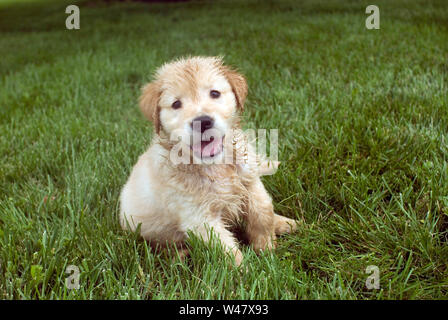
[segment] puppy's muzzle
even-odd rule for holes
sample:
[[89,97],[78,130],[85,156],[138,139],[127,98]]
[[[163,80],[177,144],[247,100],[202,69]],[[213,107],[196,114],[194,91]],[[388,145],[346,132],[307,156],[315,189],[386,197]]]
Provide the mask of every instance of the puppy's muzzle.
[[195,118],[191,123],[191,128],[195,131],[203,133],[207,130],[213,128],[214,124],[214,119],[209,116],[203,115],[205,116],[200,116]]

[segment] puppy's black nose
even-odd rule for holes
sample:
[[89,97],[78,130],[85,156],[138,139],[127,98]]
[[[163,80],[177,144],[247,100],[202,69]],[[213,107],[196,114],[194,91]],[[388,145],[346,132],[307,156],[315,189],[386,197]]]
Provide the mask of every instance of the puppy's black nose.
[[214,119],[208,116],[199,116],[193,120],[191,124],[191,128],[196,131],[200,131],[202,133],[207,130],[213,127],[214,123]]

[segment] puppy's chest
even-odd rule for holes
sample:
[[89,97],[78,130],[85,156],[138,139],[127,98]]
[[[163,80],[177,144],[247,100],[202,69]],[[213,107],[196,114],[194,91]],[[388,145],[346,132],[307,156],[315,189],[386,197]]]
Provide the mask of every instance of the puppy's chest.
[[230,177],[225,177],[219,180],[213,180],[209,182],[208,192],[203,194],[203,203],[207,204],[212,214],[218,214],[229,220],[236,220],[244,210],[245,204],[247,203],[248,195],[247,189],[244,185],[239,177],[235,175]]
[[209,191],[218,194],[241,194],[245,188],[244,186],[244,182],[234,167],[227,166],[223,166],[218,169],[212,170],[202,175],[201,180],[203,185],[206,186]]
[[236,176],[234,177],[226,177],[218,180],[214,179],[208,180],[206,183],[208,191],[206,192],[212,193],[219,197],[219,196],[232,195],[237,195],[241,193],[242,186],[240,178]]
[[208,208],[210,212],[220,213],[225,216],[234,217],[240,213],[248,197],[248,192],[243,179],[238,175],[236,170],[224,167],[213,171],[205,172],[199,175],[192,175],[184,180],[185,186],[184,190],[193,203],[202,208]]

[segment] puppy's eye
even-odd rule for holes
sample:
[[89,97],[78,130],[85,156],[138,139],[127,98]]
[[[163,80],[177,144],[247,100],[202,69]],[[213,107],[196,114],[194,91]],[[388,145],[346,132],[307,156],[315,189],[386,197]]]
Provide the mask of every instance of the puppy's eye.
[[211,98],[216,99],[220,97],[221,93],[219,91],[215,90],[211,90],[210,93]]
[[172,108],[174,109],[178,109],[181,108],[182,104],[181,101],[177,100],[172,104]]

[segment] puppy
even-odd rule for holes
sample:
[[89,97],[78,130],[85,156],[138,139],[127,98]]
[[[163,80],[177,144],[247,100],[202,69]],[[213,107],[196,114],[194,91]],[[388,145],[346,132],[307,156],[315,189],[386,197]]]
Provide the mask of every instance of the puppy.
[[228,227],[242,220],[249,242],[255,250],[272,249],[275,245],[276,234],[295,231],[298,221],[274,214],[271,198],[260,179],[264,169],[271,166],[260,160],[240,128],[239,114],[243,109],[247,91],[247,83],[242,75],[223,64],[220,58],[210,57],[193,57],[175,61],[164,65],[157,70],[154,81],[143,87],[139,103],[141,111],[154,124],[155,134],[149,149],[140,157],[121,193],[120,224],[125,229],[135,231],[140,224],[141,236],[152,243],[183,245],[190,232],[199,236],[205,241],[209,241],[213,232],[222,245],[234,258],[238,266],[242,261],[242,256],[234,236]]

